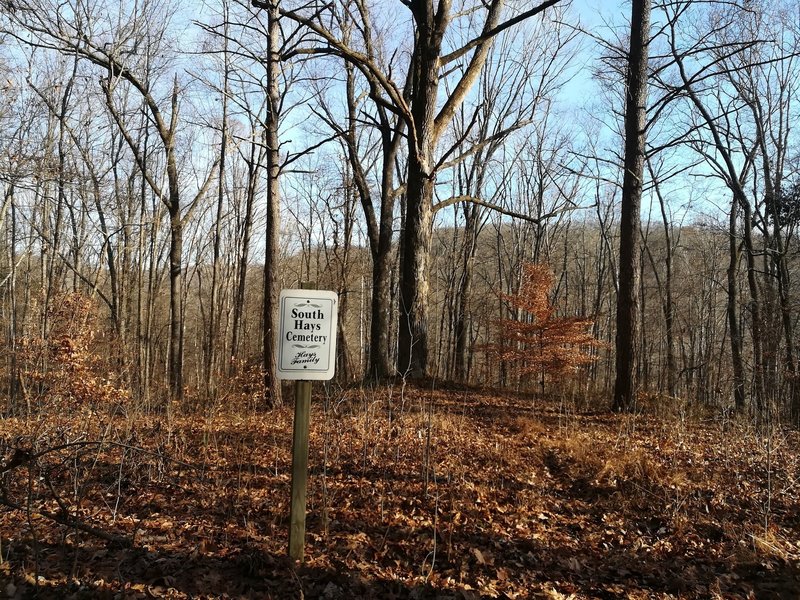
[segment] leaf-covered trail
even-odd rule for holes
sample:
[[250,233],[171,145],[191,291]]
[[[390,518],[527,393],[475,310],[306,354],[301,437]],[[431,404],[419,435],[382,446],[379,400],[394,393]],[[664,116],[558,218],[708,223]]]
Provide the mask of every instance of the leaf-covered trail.
[[[175,419],[170,425],[152,418],[58,417],[27,423],[11,420],[0,422],[4,455],[26,444],[41,455],[33,469],[18,466],[4,475],[5,499],[25,509],[0,508],[2,596],[57,598],[540,598],[800,598],[800,524],[798,436],[778,431],[767,440],[735,424],[581,413],[564,404],[485,392],[394,389],[315,398],[312,416],[306,564],[293,567],[286,557],[290,475],[291,410],[254,415],[224,413]],[[127,536],[133,547],[124,548],[40,515],[44,512],[67,514],[108,533]],[[74,440],[104,440],[100,447],[73,444]],[[41,454],[42,449],[60,445],[65,449]]]

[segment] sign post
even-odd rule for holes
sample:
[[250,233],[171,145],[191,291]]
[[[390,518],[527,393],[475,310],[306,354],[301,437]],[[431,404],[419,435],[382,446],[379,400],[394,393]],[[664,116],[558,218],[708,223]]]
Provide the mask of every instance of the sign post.
[[293,560],[302,561],[304,557],[311,390],[311,380],[328,380],[333,377],[335,362],[338,298],[336,293],[329,291],[317,291],[314,283],[302,283],[300,289],[280,291],[280,323],[278,345],[278,378],[295,380],[295,410],[293,430],[291,502],[288,556]]
[[289,540],[289,555],[292,560],[303,561],[305,536],[309,440],[311,387],[311,381],[299,380],[295,382],[295,409],[293,433],[291,498]]

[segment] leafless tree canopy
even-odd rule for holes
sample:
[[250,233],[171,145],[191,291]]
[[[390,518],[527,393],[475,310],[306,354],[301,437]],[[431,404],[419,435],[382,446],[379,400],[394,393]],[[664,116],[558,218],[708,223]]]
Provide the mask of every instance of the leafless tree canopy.
[[557,0],[534,2],[409,0],[397,3],[340,0],[321,2],[223,0],[193,7],[166,0],[135,2],[15,0],[3,4],[0,25],[0,237],[0,320],[3,324],[2,411],[17,416],[44,408],[59,362],[46,345],[61,333],[64,306],[83,298],[92,315],[85,367],[146,412],[215,407],[246,380],[263,408],[282,403],[274,353],[277,292],[309,280],[340,295],[337,376],[342,383],[414,378],[522,388],[529,384],[495,348],[517,343],[502,324],[536,322],[515,298],[531,264],[556,274],[549,294],[555,317],[590,323],[592,340],[578,377],[542,373],[544,394],[570,390],[622,411],[653,395],[751,415],[758,421],[800,418],[797,264],[798,188],[796,126],[800,34],[797,9],[790,2],[634,1],[632,13],[594,13]]

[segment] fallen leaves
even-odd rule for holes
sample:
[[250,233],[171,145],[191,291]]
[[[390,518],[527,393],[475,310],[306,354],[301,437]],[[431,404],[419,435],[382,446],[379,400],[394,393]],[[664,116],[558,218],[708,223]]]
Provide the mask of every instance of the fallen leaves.
[[[81,420],[79,415],[53,415],[38,424],[8,420],[0,423],[0,440],[11,458],[12,441],[26,439],[47,448],[81,436],[107,442],[91,452],[69,448],[44,454],[38,472],[19,465],[6,475],[4,490],[23,507],[31,489],[31,515],[24,510],[0,510],[0,540],[6,562],[0,565],[0,590],[7,598],[26,597],[36,587],[40,597],[211,598],[482,598],[745,598],[762,590],[766,597],[790,597],[799,588],[800,528],[795,490],[799,463],[795,433],[781,433],[783,442],[769,447],[748,431],[731,434],[705,424],[666,424],[641,418],[632,433],[621,435],[620,417],[570,415],[569,422],[539,399],[535,413],[523,397],[406,388],[403,398],[376,392],[370,403],[339,401],[336,416],[317,401],[313,407],[305,566],[292,565],[285,556],[289,489],[291,412],[285,409],[264,415],[218,414],[212,419],[176,418],[166,428],[154,418]],[[36,515],[57,510],[52,493],[37,476],[47,472],[67,511],[93,526],[134,540],[132,549],[121,548]]]

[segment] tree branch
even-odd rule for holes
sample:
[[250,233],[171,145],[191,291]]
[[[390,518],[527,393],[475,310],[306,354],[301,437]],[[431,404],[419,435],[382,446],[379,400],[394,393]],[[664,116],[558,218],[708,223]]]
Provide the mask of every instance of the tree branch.
[[477,46],[485,42],[494,37],[503,31],[535,15],[540,13],[562,0],[547,0],[539,5],[485,31],[479,36],[470,41],[461,48],[440,58],[440,65],[444,65],[456,60]]
[[499,205],[471,195],[459,195],[444,200],[434,205],[432,210],[435,213],[442,209],[460,202],[467,202],[490,209],[501,214],[536,224],[540,224],[549,219],[562,214],[583,208],[576,206],[554,210],[541,216],[535,217],[508,209]]

